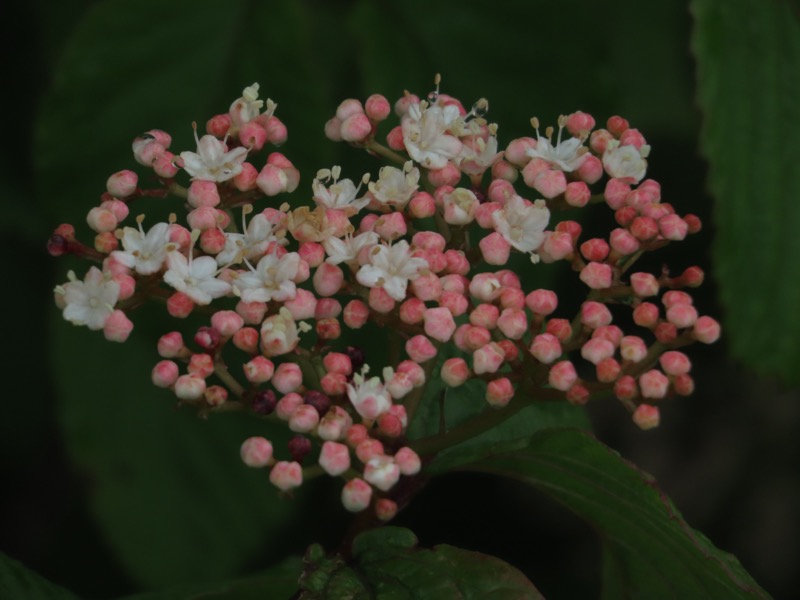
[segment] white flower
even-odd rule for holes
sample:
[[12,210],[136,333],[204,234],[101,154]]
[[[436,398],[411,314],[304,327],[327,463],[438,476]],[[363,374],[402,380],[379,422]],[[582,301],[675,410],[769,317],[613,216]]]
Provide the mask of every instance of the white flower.
[[363,265],[356,275],[358,282],[368,287],[383,287],[387,294],[395,300],[400,301],[405,299],[408,281],[415,279],[420,275],[420,270],[429,268],[428,262],[422,258],[413,257],[407,241],[403,240],[391,246],[383,245],[375,246],[370,253],[370,264]]
[[[287,353],[293,350],[299,342],[298,325],[286,307],[281,307],[277,315],[272,315],[263,321],[260,333],[262,352],[267,358]],[[300,321],[299,326],[300,331],[307,331],[311,329],[307,323]]]
[[296,295],[296,286],[293,280],[297,276],[300,264],[300,256],[295,252],[286,253],[280,259],[275,252],[264,255],[259,261],[257,267],[249,272],[242,272],[238,274],[233,285],[235,292],[240,295],[244,302],[268,302],[273,300],[281,302],[293,299]]
[[264,255],[268,248],[270,243],[275,242],[282,245],[288,243],[287,239],[278,237],[273,233],[277,226],[262,214],[256,214],[247,224],[243,214],[243,228],[246,233],[225,233],[226,242],[222,251],[216,255],[216,260],[219,266],[241,263],[243,259],[254,260]]
[[454,225],[465,225],[472,222],[475,218],[477,209],[480,204],[475,194],[471,191],[465,188],[457,188],[443,197],[443,208],[444,218],[447,223]]
[[602,160],[606,172],[613,178],[629,179],[638,184],[645,177],[648,162],[644,159],[649,155],[650,148],[648,145],[644,145],[639,149],[632,145],[628,145],[620,146],[618,140],[611,140],[607,145]]
[[100,330],[114,310],[114,306],[119,298],[119,284],[111,279],[96,267],[91,267],[83,281],[77,280],[73,271],[69,272],[70,281],[62,286],[57,286],[54,291],[61,296],[64,302],[63,317],[75,325],[85,325],[92,330]]
[[350,263],[356,260],[359,253],[363,247],[377,244],[379,239],[378,234],[373,231],[366,231],[354,237],[349,234],[343,239],[332,237],[323,240],[322,244],[328,256],[326,262],[333,264]]
[[[373,377],[366,380],[362,374],[356,373],[353,377],[353,384],[347,384],[347,391],[348,397],[351,403],[362,418],[370,420],[374,420],[391,408],[392,402],[390,395],[381,381],[379,377]],[[366,367],[361,373],[366,373],[368,369]]]
[[145,234],[142,228],[141,216],[138,220],[139,228],[125,227],[122,231],[121,241],[125,250],[112,252],[112,257],[119,262],[129,268],[135,268],[136,272],[143,275],[148,275],[158,272],[161,268],[166,258],[167,252],[175,250],[177,245],[170,242],[169,225],[165,223],[157,223]]
[[547,130],[547,137],[541,137],[538,130],[538,120],[534,118],[533,123],[536,128],[537,140],[536,147],[527,149],[526,155],[531,158],[539,158],[549,162],[551,166],[565,172],[570,172],[580,167],[584,160],[586,155],[582,140],[574,137],[562,142],[561,135],[566,121],[566,117],[559,117],[559,130],[556,145],[552,145],[550,138],[552,134],[552,127]]
[[543,201],[530,204],[518,195],[514,196],[506,202],[502,210],[493,212],[492,217],[495,228],[513,247],[522,252],[533,253],[541,245],[545,237],[544,230],[548,224],[550,214]]
[[184,151],[179,155],[183,161],[185,170],[195,179],[207,180],[219,182],[227,181],[242,172],[242,164],[249,149],[242,147],[238,147],[228,151],[224,142],[211,135],[205,135],[198,140],[196,128],[195,129],[195,138],[197,145],[197,152]]
[[[259,117],[261,108],[265,105],[263,100],[258,99],[259,83],[254,83],[243,90],[242,97],[234,101],[230,107],[229,112],[234,125],[241,125],[249,122]],[[267,109],[264,114],[268,117],[272,116],[277,106],[271,99],[267,99],[266,103]]]
[[385,166],[380,169],[378,181],[369,183],[369,189],[375,199],[381,204],[402,209],[409,201],[418,188],[419,176],[419,169],[413,166],[412,161],[407,161],[402,170],[391,166]]
[[454,136],[447,133],[447,129],[460,118],[459,107],[453,105],[441,106],[436,104],[428,106],[426,102],[410,104],[408,111],[401,122],[404,144],[409,155],[417,162],[430,169],[440,169],[446,166],[449,159],[455,158],[461,150],[462,143]]
[[[356,187],[354,183],[349,179],[338,180],[341,168],[335,165],[332,170],[324,169],[320,170],[312,183],[313,197],[317,205],[332,209],[342,210],[349,216],[355,214],[368,204],[369,197],[356,198],[361,186]],[[329,181],[332,177],[333,183],[327,187],[323,186],[322,180]]]
[[485,140],[480,137],[476,138],[471,144],[463,144],[461,153],[456,161],[460,169],[465,173],[469,175],[480,175],[495,164],[501,157],[503,153],[497,151],[497,140],[496,136],[492,135]]
[[166,260],[168,269],[163,276],[164,281],[178,291],[184,293],[198,305],[207,305],[214,299],[225,295],[230,292],[231,288],[230,284],[216,278],[217,265],[215,259],[209,256],[203,256],[196,258],[191,258],[192,248],[190,248],[190,259],[177,251],[168,252]]

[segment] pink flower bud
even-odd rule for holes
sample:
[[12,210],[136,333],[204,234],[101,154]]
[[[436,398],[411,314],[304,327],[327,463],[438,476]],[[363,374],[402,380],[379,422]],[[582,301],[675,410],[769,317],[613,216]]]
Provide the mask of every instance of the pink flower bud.
[[184,355],[185,347],[182,336],[179,332],[175,331],[164,335],[158,340],[158,354],[164,358],[180,357]]
[[546,325],[546,332],[556,337],[559,341],[563,342],[569,339],[572,335],[572,327],[570,321],[566,319],[561,319],[555,318],[549,320]]
[[481,303],[470,313],[469,319],[471,324],[480,327],[488,329],[492,329],[496,327],[500,312],[499,308],[491,304]]
[[502,290],[502,286],[495,275],[491,273],[480,273],[475,275],[469,285],[469,293],[480,301],[485,302],[491,302],[499,296]]
[[346,393],[347,387],[347,378],[345,375],[338,373],[328,373],[322,377],[320,384],[324,392],[329,395],[334,396]]
[[413,383],[414,387],[418,387],[423,386],[426,380],[424,368],[419,364],[413,360],[404,360],[396,366],[396,372],[407,374]]
[[411,199],[407,208],[410,217],[419,219],[431,217],[435,214],[436,208],[434,198],[426,192],[421,192],[414,195]]
[[630,193],[631,189],[630,185],[622,179],[612,178],[607,182],[604,193],[604,196],[609,207],[615,210],[622,208],[625,204],[627,195]]
[[501,332],[508,338],[512,340],[516,340],[521,339],[528,329],[528,324],[526,315],[523,310],[516,308],[506,308],[501,314],[497,321],[497,325]]
[[597,363],[596,370],[598,381],[602,383],[610,383],[616,380],[621,371],[621,366],[617,360],[612,357],[609,357]]
[[543,262],[549,263],[569,257],[574,251],[574,244],[571,234],[561,231],[545,232],[545,239],[539,249],[539,254]]
[[403,434],[403,427],[399,418],[387,412],[380,415],[377,421],[377,429],[380,435],[390,438],[397,438]]
[[174,391],[177,397],[182,400],[199,400],[203,395],[206,388],[206,383],[203,378],[192,374],[187,374],[179,376],[174,385]]
[[630,255],[638,251],[640,247],[640,243],[627,229],[617,228],[610,233],[610,244],[612,249],[618,254],[624,256]]
[[130,196],[136,191],[138,183],[138,176],[135,172],[128,170],[124,170],[113,174],[108,178],[106,185],[108,193],[117,198],[126,198]]
[[275,407],[275,413],[281,420],[288,421],[293,414],[300,406],[304,405],[304,399],[300,394],[292,392],[282,397],[277,403]]
[[641,338],[637,336],[625,336],[620,341],[620,354],[624,360],[636,363],[644,359],[647,354],[647,347],[645,341]]
[[327,318],[318,320],[315,326],[315,330],[320,340],[337,340],[341,335],[341,326],[338,319],[334,318]]
[[571,388],[576,382],[578,378],[574,365],[568,360],[564,360],[554,364],[550,369],[548,377],[548,381],[551,386],[556,389],[565,392]]
[[323,442],[318,463],[330,476],[339,476],[350,468],[350,450],[346,445],[332,441]]
[[580,138],[581,136],[586,134],[595,127],[595,119],[590,114],[579,111],[577,111],[567,117],[566,123],[566,127],[573,137]]
[[410,447],[402,447],[394,454],[394,460],[398,467],[402,475],[411,476],[416,475],[421,469],[421,461],[419,456]]
[[441,342],[446,342],[450,340],[456,328],[452,315],[448,309],[439,307],[440,308],[431,308],[424,311],[424,329],[426,334],[430,337]]
[[653,333],[658,341],[663,344],[671,344],[678,336],[677,328],[674,324],[667,322],[660,322],[654,327]]
[[313,406],[306,404],[302,404],[296,408],[289,418],[289,430],[300,433],[307,433],[313,431],[319,423],[320,417],[319,413]]
[[604,263],[594,262],[590,262],[580,272],[580,279],[588,286],[592,289],[606,289],[611,287],[613,273],[610,265]]
[[463,252],[455,250],[447,250],[444,254],[447,261],[446,271],[451,274],[455,274],[463,276],[469,272],[471,265]]
[[437,301],[442,293],[442,285],[438,276],[432,272],[418,276],[411,284],[411,289],[418,299],[423,302],[430,301]]
[[374,456],[366,463],[364,471],[364,479],[377,488],[385,492],[391,489],[397,482],[400,476],[400,471],[398,466],[394,461],[392,457],[380,455]]
[[118,222],[113,212],[105,208],[97,207],[93,207],[87,215],[87,224],[96,232],[113,232],[117,227]]
[[609,325],[612,320],[612,316],[606,305],[595,301],[586,301],[581,307],[581,323],[592,329],[596,329],[602,326]]
[[227,310],[225,311],[219,311],[212,315],[211,322],[212,327],[219,332],[222,336],[226,338],[230,337],[243,327],[244,323],[244,319],[234,311]]
[[573,171],[573,174],[582,181],[590,185],[595,183],[600,180],[604,173],[603,165],[600,159],[592,154],[585,155],[585,157],[583,161],[576,171]]
[[672,375],[674,376],[686,374],[691,370],[691,363],[687,356],[683,353],[678,351],[667,351],[659,357],[659,361],[662,368],[668,375]]
[[256,329],[249,327],[245,327],[236,332],[233,337],[233,342],[236,348],[248,353],[252,354],[258,351],[258,344],[260,337],[258,332]]
[[688,232],[688,224],[682,218],[675,214],[669,214],[663,217],[658,221],[659,233],[666,239],[674,241],[679,241],[684,239]]
[[360,142],[369,137],[372,132],[372,124],[367,116],[363,113],[356,113],[342,120],[340,128],[340,135],[343,140],[349,142]]
[[503,363],[505,359],[505,354],[500,346],[496,342],[491,342],[475,350],[473,354],[473,371],[478,375],[485,373],[496,373]]
[[162,360],[155,365],[151,373],[151,379],[153,384],[158,387],[167,388],[173,385],[176,381],[178,379],[179,373],[178,365],[174,362],[169,360]]
[[637,407],[632,416],[634,422],[640,429],[645,430],[652,429],[659,426],[660,420],[660,412],[658,407],[646,404],[642,404]]
[[407,353],[412,360],[418,363],[423,363],[435,357],[437,353],[437,349],[426,336],[420,334],[409,339],[406,343],[405,348]]
[[708,316],[701,316],[695,322],[692,333],[694,338],[702,343],[709,344],[716,342],[719,338],[721,333],[721,328],[718,322]]
[[245,376],[250,383],[258,384],[268,382],[272,377],[275,370],[273,363],[268,359],[262,356],[257,356],[252,359],[243,365]]
[[339,292],[344,281],[344,272],[336,265],[325,262],[318,267],[313,277],[313,282],[316,292],[321,296],[331,296]]
[[216,182],[204,180],[193,180],[188,188],[187,203],[194,208],[207,207],[216,207],[220,202],[220,196]]
[[660,399],[665,397],[667,393],[669,385],[669,379],[660,370],[652,369],[639,376],[639,385],[643,398]]
[[580,245],[580,250],[585,259],[589,261],[603,261],[609,255],[609,245],[601,238],[591,238]]
[[388,100],[382,95],[378,94],[374,94],[367,98],[364,106],[365,112],[370,119],[379,122],[385,120],[391,112],[391,106]]
[[530,352],[536,359],[545,364],[550,364],[562,355],[562,350],[561,345],[557,337],[549,333],[542,333],[535,337],[530,348]]
[[658,224],[653,218],[641,216],[635,218],[630,225],[630,231],[638,240],[645,241],[649,241],[653,239],[659,234]]
[[381,314],[386,314],[394,309],[396,302],[382,287],[372,287],[369,291],[368,301],[370,308]]
[[638,388],[635,379],[629,375],[623,375],[614,383],[614,390],[615,396],[621,400],[634,400],[638,395]]
[[288,132],[286,127],[280,119],[274,116],[270,116],[263,125],[267,133],[267,141],[278,147],[287,141],[288,136]]
[[581,354],[584,359],[596,365],[604,359],[612,357],[615,351],[614,345],[608,340],[601,338],[592,338],[585,343],[581,349]]
[[485,398],[488,404],[495,408],[501,408],[505,406],[510,402],[514,395],[514,390],[511,382],[507,377],[503,377],[490,381],[488,384]]
[[106,319],[103,326],[104,336],[106,340],[116,342],[123,342],[127,340],[134,326],[122,310],[114,310]]
[[645,297],[656,296],[659,291],[659,282],[651,273],[638,272],[631,275],[630,279],[633,290],[636,295],[640,297]]
[[266,439],[262,437],[255,436],[247,439],[241,444],[240,454],[243,462],[250,467],[259,468],[267,466],[272,462],[273,450],[272,444]]
[[590,394],[588,389],[584,385],[577,381],[566,393],[566,398],[569,403],[576,406],[581,406],[586,404],[590,398]]
[[350,98],[342,101],[336,109],[336,118],[342,121],[353,115],[364,114],[364,109],[360,101],[356,99]]
[[492,265],[504,265],[509,261],[511,246],[500,233],[494,232],[483,238],[479,243],[479,246],[483,257],[486,263]]
[[538,289],[529,293],[525,298],[525,302],[528,308],[535,314],[545,316],[550,314],[557,308],[558,302],[557,295],[553,291],[542,289]]
[[443,381],[450,387],[457,387],[463,384],[468,378],[470,373],[469,368],[465,360],[461,358],[449,358],[442,365],[440,374]]
[[352,372],[352,363],[350,358],[347,354],[335,352],[329,352],[323,359],[323,365],[328,372],[340,373],[344,375],[350,375]]
[[659,310],[656,305],[648,302],[642,302],[633,309],[633,319],[636,324],[642,327],[653,328],[657,323],[659,316]]
[[686,214],[683,218],[686,223],[688,227],[688,233],[692,234],[697,233],[702,229],[702,223],[699,217],[695,215],[691,214]]
[[211,375],[214,371],[214,359],[209,354],[201,353],[196,353],[191,356],[188,366],[189,373],[196,375],[199,377],[205,378]]
[[313,318],[316,312],[317,300],[312,291],[297,288],[295,298],[284,302],[284,306],[290,313],[293,319],[297,321]]
[[513,139],[506,148],[505,155],[506,160],[519,167],[523,167],[530,161],[530,157],[527,154],[527,150],[532,149],[536,147],[536,139],[529,137]]
[[366,304],[359,300],[351,300],[345,307],[343,313],[343,319],[345,324],[352,329],[359,329],[365,324],[369,316],[369,309]]
[[364,464],[365,464],[374,457],[383,455],[384,451],[383,444],[378,440],[367,437],[359,442],[356,446],[355,451],[357,458]]
[[236,311],[243,319],[245,323],[252,324],[260,324],[263,320],[267,310],[267,306],[266,303],[260,302],[247,302],[239,301],[236,307]]
[[453,163],[448,162],[445,166],[439,169],[432,169],[428,171],[428,178],[431,184],[436,187],[445,186],[456,186],[460,180],[461,176],[461,171]]
[[341,500],[343,505],[346,510],[353,513],[362,511],[369,506],[372,495],[372,487],[362,479],[358,478],[354,478],[349,481],[343,486]]
[[539,173],[535,178],[532,187],[542,194],[545,199],[551,199],[562,194],[566,191],[567,187],[566,177],[561,170],[548,169]]
[[296,391],[302,383],[302,372],[300,368],[296,363],[286,362],[280,364],[274,372],[272,379],[272,384],[279,393],[286,394]]
[[673,382],[673,388],[678,395],[685,396],[690,396],[694,391],[694,382],[691,376],[687,373],[674,376]]
[[448,291],[444,291],[439,298],[439,303],[442,308],[447,308],[454,317],[458,317],[466,312],[469,306],[469,302],[466,297],[459,293]]
[[678,328],[687,328],[694,325],[698,318],[697,310],[691,304],[674,304],[667,309],[666,314],[667,320]]
[[242,162],[242,171],[232,179],[235,188],[239,191],[244,192],[256,189],[256,182],[259,172],[250,162]]
[[238,134],[239,140],[243,146],[248,147],[254,151],[258,151],[262,149],[266,143],[268,138],[268,132],[261,124],[254,120],[241,125]]
[[270,473],[270,482],[282,491],[285,492],[298,487],[302,484],[302,468],[300,464],[296,462],[280,461],[274,465]]

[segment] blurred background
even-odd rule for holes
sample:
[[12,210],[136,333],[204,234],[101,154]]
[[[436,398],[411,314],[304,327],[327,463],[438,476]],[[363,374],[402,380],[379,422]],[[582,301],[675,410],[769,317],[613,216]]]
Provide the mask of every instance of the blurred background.
[[[131,166],[130,140],[151,127],[173,133],[173,149],[193,149],[191,123],[225,111],[245,86],[257,80],[290,131],[283,151],[302,171],[301,190],[317,170],[337,163],[352,178],[379,165],[353,149],[326,141],[321,128],[341,100],[381,92],[393,101],[406,89],[422,96],[432,89],[435,72],[443,75],[442,90],[469,104],[486,96],[503,148],[512,138],[531,134],[529,119],[535,115],[546,125],[577,109],[592,113],[600,124],[617,113],[643,132],[652,147],[649,172],[679,213],[697,213],[706,225],[699,235],[647,258],[655,273],[665,261],[677,272],[697,263],[710,275],[694,296],[701,313],[715,315],[735,330],[742,314],[731,298],[747,292],[748,268],[769,270],[770,265],[742,265],[740,287],[715,280],[715,267],[729,252],[717,239],[737,240],[736,219],[709,191],[709,165],[701,152],[701,135],[712,131],[697,100],[725,83],[710,59],[699,72],[692,50],[693,17],[687,2],[618,0],[600,3],[517,1],[471,7],[457,2],[308,0],[286,3],[237,0],[206,10],[187,0],[40,1],[20,5],[1,19],[6,137],[0,166],[1,226],[9,259],[4,301],[3,416],[0,420],[0,464],[5,485],[0,501],[0,549],[43,576],[87,598],[110,598],[177,583],[224,580],[254,572],[317,540],[334,548],[348,520],[336,501],[337,490],[324,484],[302,492],[293,502],[277,499],[262,475],[242,472],[235,450],[243,435],[255,434],[254,424],[231,417],[200,422],[188,411],[178,411],[170,394],[149,386],[148,373],[157,359],[154,342],[167,325],[157,311],[136,315],[133,339],[119,347],[107,343],[97,334],[65,324],[52,301],[52,289],[77,263],[48,257],[44,245],[51,230],[64,220],[75,223],[88,241],[84,215],[102,193],[109,173]],[[697,392],[663,406],[661,428],[638,432],[620,406],[602,401],[587,408],[597,437],[656,478],[689,522],[720,548],[735,554],[757,581],[776,598],[789,598],[800,585],[800,441],[800,397],[794,384],[797,347],[789,316],[771,303],[786,300],[751,282],[752,304],[762,307],[764,331],[785,317],[788,331],[778,339],[725,338],[713,347],[690,347]],[[396,523],[412,527],[424,545],[447,543],[497,555],[524,571],[548,598],[593,597],[600,582],[600,545],[589,527],[533,490],[489,477],[450,475],[432,484]],[[780,346],[787,364],[772,370],[746,353],[749,344]],[[797,137],[789,129],[778,148],[757,139],[751,150],[785,159]],[[796,6],[774,0],[769,5],[798,32]],[[707,37],[723,48],[727,24],[711,19]],[[790,226],[777,234],[782,260],[791,259]],[[729,100],[740,105],[777,92],[756,86],[748,97]],[[794,57],[800,40],[789,38],[778,51]],[[743,174],[717,171],[717,182]],[[762,64],[763,71],[781,73],[781,65]],[[796,120],[780,123],[798,134]],[[795,287],[789,272],[781,290]]]

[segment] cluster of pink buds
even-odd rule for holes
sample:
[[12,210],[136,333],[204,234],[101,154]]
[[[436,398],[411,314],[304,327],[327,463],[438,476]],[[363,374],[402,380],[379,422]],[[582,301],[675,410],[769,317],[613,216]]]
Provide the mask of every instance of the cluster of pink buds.
[[[258,84],[249,85],[226,113],[211,118],[201,138],[195,129],[196,151],[170,152],[171,135],[155,129],[133,141],[134,160],[151,170],[152,188],[141,188],[142,177],[128,170],[112,174],[99,204],[88,211],[87,224],[96,233],[91,246],[78,241],[73,226],[61,224],[48,242],[51,255],[73,254],[95,261],[82,280],[73,273],[54,293],[66,321],[103,331],[108,340],[125,342],[134,325],[128,316],[146,300],[162,300],[171,316],[181,321],[193,313],[202,317],[202,326],[168,332],[158,342],[159,361],[152,370],[152,382],[203,413],[243,409],[266,419],[283,421],[295,435],[283,451],[264,437],[247,438],[241,446],[242,461],[249,466],[269,468],[269,481],[286,493],[319,472],[343,479],[342,503],[350,512],[371,508],[382,521],[394,516],[404,480],[416,477],[424,463],[405,433],[429,383],[435,376],[454,389],[473,379],[483,382],[488,411],[516,402],[563,400],[579,405],[600,394],[615,396],[644,430],[659,425],[659,402],[672,395],[692,393],[691,360],[677,349],[695,341],[712,344],[721,334],[717,321],[699,314],[686,290],[702,284],[703,271],[693,266],[677,277],[634,270],[638,257],[700,230],[698,217],[679,214],[661,198],[660,184],[646,177],[649,148],[642,134],[618,116],[597,130],[594,117],[580,111],[558,118],[558,133],[531,120],[537,136],[515,139],[499,151],[496,125],[485,120],[489,103],[482,98],[467,111],[458,99],[440,93],[438,87],[424,100],[407,92],[393,105],[381,95],[343,101],[325,127],[327,137],[359,147],[389,162],[376,173],[349,179],[338,166],[320,169],[307,189],[311,205],[271,200],[299,189],[299,172],[282,153],[257,158],[264,146],[286,142],[288,130],[274,114],[276,104],[258,99]],[[524,288],[521,273],[558,260],[569,264],[587,290],[576,314],[561,314],[556,291]],[[396,342],[397,365],[366,364],[364,350],[345,344],[345,330],[359,330],[369,322],[385,328]],[[552,219],[553,214],[571,215],[595,203],[612,209],[616,225],[606,236],[586,239],[576,218]],[[135,215],[136,227],[122,226],[139,198],[177,198],[173,215],[144,229],[145,215]],[[378,126],[393,114],[400,120],[379,142]]]

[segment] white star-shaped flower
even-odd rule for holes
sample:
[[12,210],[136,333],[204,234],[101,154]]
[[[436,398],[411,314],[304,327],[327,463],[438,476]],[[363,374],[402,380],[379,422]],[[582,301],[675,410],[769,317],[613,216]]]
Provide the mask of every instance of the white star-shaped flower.
[[363,265],[356,275],[358,282],[367,287],[382,287],[390,297],[397,301],[401,301],[405,299],[408,281],[416,279],[420,275],[420,271],[429,267],[428,263],[424,258],[413,257],[407,240],[402,240],[393,245],[379,245],[374,247],[370,254],[370,264]]
[[378,181],[369,183],[369,189],[375,199],[382,205],[391,206],[402,209],[409,201],[418,188],[420,173],[418,168],[414,167],[412,161],[408,161],[402,170],[392,166],[385,166],[380,169]]
[[84,325],[93,330],[100,330],[114,310],[114,306],[119,298],[119,284],[113,280],[96,267],[91,267],[83,281],[78,280],[73,271],[69,273],[70,281],[62,286],[56,287],[55,292],[63,297],[64,304],[63,315],[66,320],[76,325]]
[[354,237],[349,234],[343,238],[330,237],[324,240],[322,244],[328,256],[325,261],[333,264],[350,263],[356,260],[361,249],[367,246],[378,244],[379,235],[373,231],[366,231]]
[[[356,373],[353,377],[353,384],[347,384],[347,394],[351,403],[362,418],[370,420],[375,420],[382,414],[388,411],[392,405],[391,397],[379,377],[373,377],[366,380],[362,374]],[[368,372],[365,366],[363,373]]]
[[513,247],[522,252],[533,253],[541,245],[545,238],[544,231],[548,224],[550,213],[542,200],[533,204],[527,203],[522,197],[515,195],[506,202],[502,210],[493,212],[492,217],[495,228]]
[[198,179],[220,182],[227,181],[242,172],[242,164],[249,149],[242,147],[238,147],[228,151],[224,141],[221,141],[212,135],[205,135],[198,140],[196,126],[194,133],[197,146],[197,152],[183,151],[180,155],[184,165],[184,170],[191,175],[193,179]]
[[536,129],[537,141],[535,148],[530,148],[526,151],[526,155],[531,158],[540,158],[550,163],[553,167],[565,172],[570,172],[580,167],[585,159],[586,153],[581,139],[573,137],[565,141],[561,141],[561,135],[566,122],[566,117],[561,116],[559,120],[559,129],[555,147],[551,142],[552,128],[548,128],[546,137],[541,137],[538,128],[538,120],[534,118],[533,122]]
[[[318,205],[331,209],[342,210],[349,216],[354,215],[369,203],[369,197],[357,198],[361,185],[357,186],[349,179],[339,180],[340,168],[335,165],[332,170],[324,169],[319,171],[316,178],[312,181],[313,198]],[[332,177],[333,183],[326,187],[321,181],[329,181]]]
[[121,241],[125,251],[115,251],[111,254],[114,259],[129,268],[135,268],[136,272],[142,275],[148,275],[158,272],[162,267],[168,252],[176,249],[176,245],[170,242],[169,225],[165,223],[157,223],[145,234],[142,227],[142,221],[141,216],[138,220],[139,228],[126,227],[122,230]]
[[222,251],[216,255],[216,260],[219,266],[241,263],[245,259],[253,261],[263,256],[272,242],[284,245],[289,242],[284,238],[278,238],[273,231],[278,227],[262,214],[257,214],[247,223],[243,222],[244,233],[225,233],[226,242]]
[[164,281],[178,291],[184,293],[198,305],[207,305],[214,299],[228,294],[231,290],[230,284],[217,278],[217,264],[215,259],[209,256],[202,256],[195,258],[191,258],[192,248],[190,248],[190,259],[177,251],[168,252],[166,260],[168,269],[163,276]]
[[447,133],[448,128],[461,117],[458,107],[453,105],[441,106],[437,104],[429,105],[425,102],[410,105],[408,111],[401,121],[404,144],[409,155],[418,163],[430,169],[440,169],[446,166],[449,160],[458,156],[462,145],[458,138]]
[[645,159],[649,154],[650,148],[648,145],[644,145],[639,149],[632,145],[628,145],[620,146],[618,140],[610,140],[602,157],[603,166],[610,177],[629,180],[634,183],[638,183],[644,178],[647,168],[647,162]]
[[296,295],[296,286],[293,280],[297,276],[300,264],[300,256],[295,252],[289,252],[278,258],[276,253],[268,253],[260,259],[256,268],[248,272],[242,272],[238,274],[233,285],[235,292],[240,295],[244,302],[268,302],[273,300],[281,302],[293,299]]

